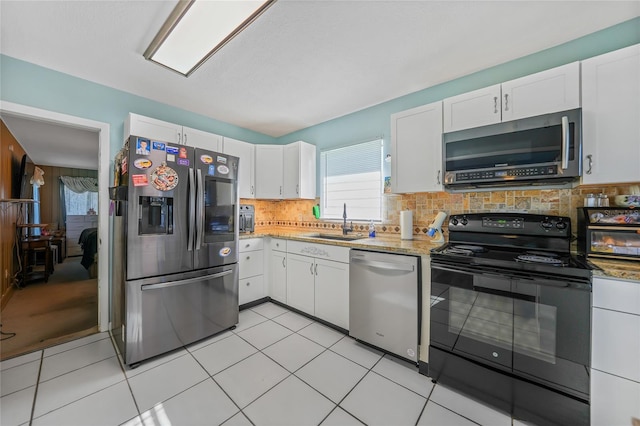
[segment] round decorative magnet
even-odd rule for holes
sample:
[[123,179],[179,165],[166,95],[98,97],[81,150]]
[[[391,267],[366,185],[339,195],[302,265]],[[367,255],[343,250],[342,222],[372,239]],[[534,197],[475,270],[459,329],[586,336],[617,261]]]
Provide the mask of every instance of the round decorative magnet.
[[145,158],[139,158],[134,161],[134,166],[139,169],[147,169],[152,166],[152,162],[149,159]]
[[161,191],[168,191],[174,189],[177,185],[179,180],[176,171],[166,165],[166,162],[164,162],[154,170],[151,175],[151,182],[155,188]]

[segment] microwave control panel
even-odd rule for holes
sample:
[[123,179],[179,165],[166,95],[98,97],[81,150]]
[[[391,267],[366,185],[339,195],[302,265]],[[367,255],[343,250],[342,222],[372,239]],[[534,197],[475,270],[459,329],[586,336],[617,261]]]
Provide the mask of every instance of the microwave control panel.
[[526,167],[516,168],[494,169],[478,171],[464,172],[455,172],[455,182],[473,181],[495,179],[502,179],[527,178],[537,176],[554,175],[558,174],[558,165],[546,165],[548,166]]

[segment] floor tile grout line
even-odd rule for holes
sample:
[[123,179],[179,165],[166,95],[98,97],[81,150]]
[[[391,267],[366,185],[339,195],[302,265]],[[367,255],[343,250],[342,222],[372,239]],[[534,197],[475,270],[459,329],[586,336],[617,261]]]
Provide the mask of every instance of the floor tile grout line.
[[117,353],[113,355],[106,357],[108,358],[101,359],[79,367],[74,369],[58,375],[54,377],[52,377],[42,381],[42,383],[46,383],[66,375],[83,369],[94,365],[107,360],[114,357],[114,356],[117,357]]
[[[37,357],[33,359],[32,360],[23,362],[23,363],[15,365],[14,366],[5,368],[0,370],[0,374],[13,369],[16,368],[32,363],[37,362],[40,360],[40,357]],[[31,354],[30,352],[29,354],[21,355],[19,356],[23,356]],[[37,350],[41,352],[43,350]],[[6,361],[1,361],[4,362]]]
[[462,414],[457,412],[450,408],[442,404],[429,399],[427,402],[431,402],[446,410],[466,419],[475,424],[480,425],[482,425],[480,423]]
[[29,426],[31,426],[33,421],[33,415],[34,417],[36,403],[38,392],[40,379],[40,375],[42,368],[42,363],[44,356],[44,350],[42,350],[40,358],[40,365],[38,371],[38,375],[36,381],[31,409],[29,420]]
[[129,379],[126,373],[125,368],[124,358],[123,358],[121,353],[119,352],[117,344],[115,342],[115,337],[109,332],[110,339],[118,360],[119,365],[124,377],[126,382],[134,404],[134,405],[139,417],[141,415],[138,403],[136,399],[130,384]]
[[[48,355],[44,355],[44,358],[47,358],[63,354],[67,352],[87,346],[101,341],[110,338],[108,334],[106,337],[99,339],[83,344],[52,354]],[[43,354],[48,349],[54,348],[56,346],[54,346],[47,348],[43,349]],[[65,344],[70,343],[75,341],[70,341],[72,342],[62,343]],[[103,333],[99,333],[97,334],[101,334]]]

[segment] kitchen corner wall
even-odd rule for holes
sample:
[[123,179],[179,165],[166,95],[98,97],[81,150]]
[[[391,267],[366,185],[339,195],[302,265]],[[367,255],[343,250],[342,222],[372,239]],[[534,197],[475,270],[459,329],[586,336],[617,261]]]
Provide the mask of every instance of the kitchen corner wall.
[[[571,218],[573,233],[577,232],[577,207],[582,206],[586,194],[592,193],[596,194],[603,193],[607,195],[613,207],[615,195],[631,194],[630,189],[633,184],[603,186],[582,186],[572,189],[551,189],[509,190],[485,192],[451,193],[444,192],[405,194],[383,194],[383,221],[376,224],[377,235],[400,235],[399,219],[401,210],[413,210],[414,238],[426,238],[428,226],[440,210],[450,214],[493,212],[518,212],[567,216]],[[342,221],[315,219],[312,213],[312,208],[320,200],[258,200],[242,199],[241,203],[255,205],[256,231],[262,231],[276,227],[282,229],[299,232],[339,231],[342,227]],[[353,222],[357,232],[368,232],[368,222]]]

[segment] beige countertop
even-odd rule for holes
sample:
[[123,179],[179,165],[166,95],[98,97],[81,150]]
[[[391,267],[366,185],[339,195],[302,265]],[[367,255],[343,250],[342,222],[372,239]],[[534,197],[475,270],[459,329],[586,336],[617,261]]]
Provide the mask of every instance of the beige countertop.
[[[405,254],[428,256],[431,249],[439,247],[442,243],[434,243],[426,239],[402,240],[399,235],[395,236],[385,236],[369,238],[363,233],[361,239],[346,241],[322,239],[317,237],[318,233],[301,231],[283,230],[275,228],[273,229],[261,230],[251,234],[241,234],[240,238],[271,237],[324,244],[328,244],[352,248],[358,248],[393,252]],[[593,269],[593,275],[598,276],[631,280],[640,281],[640,261],[631,261],[607,259],[596,259],[590,258],[589,261],[599,269]],[[341,235],[335,232],[331,234]]]
[[[389,236],[369,238],[366,234],[362,234],[361,238],[347,241],[333,240],[318,238],[319,233],[299,231],[299,232],[288,230],[286,231],[274,229],[273,230],[257,231],[251,234],[241,234],[240,238],[267,237],[271,237],[323,244],[328,244],[352,248],[358,248],[385,251],[407,254],[418,255],[429,255],[430,249],[438,247],[443,243],[432,243],[431,241],[423,239],[403,240],[399,236]],[[349,234],[350,237],[356,237],[360,234]],[[342,235],[334,232],[333,235]]]

